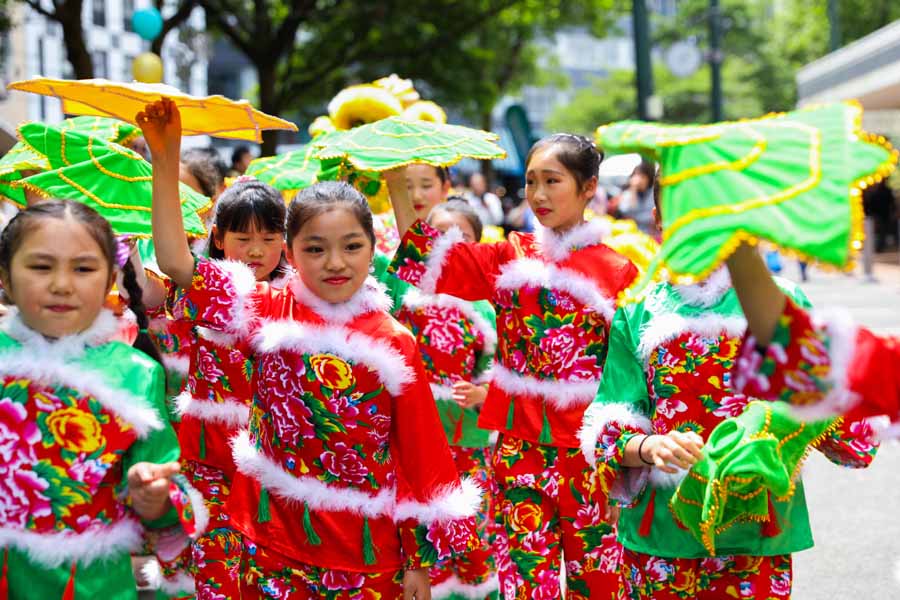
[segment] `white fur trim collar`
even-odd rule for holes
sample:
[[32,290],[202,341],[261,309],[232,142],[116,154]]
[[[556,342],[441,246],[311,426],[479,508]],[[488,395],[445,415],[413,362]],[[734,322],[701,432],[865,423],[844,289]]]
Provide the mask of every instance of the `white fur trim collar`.
[[17,307],[10,307],[8,314],[0,322],[0,328],[12,338],[18,341],[36,357],[42,357],[52,355],[62,358],[70,358],[82,355],[87,347],[98,346],[110,341],[119,329],[119,321],[109,309],[102,309],[91,326],[81,332],[56,339],[48,339],[32,329],[23,322]]
[[611,233],[611,225],[605,221],[597,219],[584,222],[574,227],[562,234],[558,234],[551,229],[540,226],[537,227],[535,235],[539,243],[540,249],[544,257],[555,262],[565,261],[574,251],[602,243]]
[[523,258],[509,262],[503,266],[495,284],[498,289],[507,289],[516,290],[528,286],[559,290],[567,293],[590,309],[603,316],[607,321],[611,321],[616,309],[615,301],[602,293],[595,282],[575,271],[549,264],[537,259]]
[[413,310],[429,306],[457,309],[467,318],[474,328],[482,334],[485,346],[483,352],[485,354],[493,354],[496,347],[497,339],[495,327],[484,318],[475,308],[472,303],[446,294],[426,294],[415,288],[409,288],[403,298],[403,306]]
[[431,595],[434,600],[441,600],[452,597],[460,597],[470,600],[481,600],[487,597],[499,589],[499,581],[496,574],[492,574],[487,580],[479,584],[469,584],[462,581],[455,574],[448,579],[431,587]]
[[739,316],[732,316],[724,317],[715,313],[710,313],[692,317],[687,317],[674,313],[665,313],[653,317],[640,332],[640,342],[638,350],[646,364],[654,350],[683,334],[689,332],[702,337],[711,339],[724,335],[731,338],[739,338],[743,336],[747,326],[745,317]]
[[236,334],[232,334],[198,326],[196,329],[197,336],[202,339],[222,348],[230,348],[235,345],[240,336]]
[[730,276],[725,267],[720,267],[705,280],[692,285],[673,285],[674,289],[687,305],[698,307],[709,308],[716,305],[732,288]]
[[30,560],[51,569],[56,568],[76,560],[85,565],[107,558],[134,551],[140,547],[142,538],[142,528],[138,521],[132,518],[125,518],[113,524],[92,527],[79,534],[69,530],[59,531],[51,531],[43,533],[6,527],[0,528],[0,548],[14,548],[27,554]]
[[384,286],[372,277],[368,277],[360,289],[346,302],[338,303],[329,303],[316,296],[302,281],[301,277],[297,275],[287,284],[297,301],[309,307],[325,320],[331,322],[346,323],[358,316],[372,312],[389,312],[392,307],[391,299],[386,295]]
[[211,260],[210,262],[224,271],[230,276],[230,280],[235,292],[231,314],[231,319],[228,325],[229,332],[240,335],[244,332],[255,317],[254,303],[252,294],[256,291],[257,282],[253,270],[243,262],[232,260]]
[[460,482],[449,485],[438,491],[426,502],[421,502],[406,500],[398,503],[395,512],[395,520],[399,522],[408,519],[413,519],[419,523],[426,524],[445,522],[474,516],[481,507],[483,490],[474,480],[464,478]]
[[566,410],[581,406],[587,406],[594,398],[597,391],[599,376],[597,380],[573,381],[555,380],[545,380],[515,372],[495,362],[492,369],[491,378],[491,383],[508,394],[537,397],[559,410]]
[[408,365],[401,353],[387,342],[344,327],[303,324],[293,320],[264,321],[253,339],[254,348],[260,353],[274,353],[287,350],[309,354],[331,353],[355,363],[362,363],[378,375],[379,379],[389,393],[395,396],[401,395],[406,385],[414,379],[414,372],[412,366]]
[[596,448],[601,435],[610,423],[617,423],[621,426],[627,426],[639,429],[647,434],[652,433],[653,429],[649,418],[635,411],[633,406],[623,403],[606,403],[596,402],[589,405],[584,415],[581,428],[578,433],[581,451],[587,462],[592,468],[596,468],[597,464]]
[[170,578],[165,578],[162,573],[158,560],[153,557],[142,566],[141,571],[150,588],[155,590],[159,590],[170,596],[181,596],[188,595],[193,596],[195,593],[195,585],[193,577],[181,570],[177,571],[174,577]]
[[424,292],[428,294],[432,294],[436,291],[437,284],[442,274],[450,250],[456,245],[464,242],[462,231],[458,227],[453,226],[435,240],[425,263],[425,273],[421,278],[417,287]]
[[84,364],[66,362],[58,356],[51,354],[37,357],[29,351],[15,350],[0,354],[0,375],[11,375],[25,377],[34,381],[49,385],[64,385],[94,397],[105,408],[133,427],[139,438],[144,438],[153,430],[161,430],[164,426],[161,416],[145,399],[132,395],[128,391],[110,386],[101,375],[88,370],[89,366]]
[[321,482],[315,477],[293,475],[286,471],[276,462],[258,450],[251,441],[247,430],[242,430],[232,438],[233,455],[238,469],[243,473],[252,477],[271,492],[290,501],[306,502],[312,510],[345,511],[373,518],[392,514],[396,496],[395,488],[384,489],[374,496],[368,493],[347,487],[340,487]]
[[246,425],[249,420],[249,407],[238,399],[229,397],[220,402],[211,401],[206,399],[195,398],[187,390],[175,397],[176,408],[181,417],[189,416],[208,423],[215,423],[230,427],[237,427]]

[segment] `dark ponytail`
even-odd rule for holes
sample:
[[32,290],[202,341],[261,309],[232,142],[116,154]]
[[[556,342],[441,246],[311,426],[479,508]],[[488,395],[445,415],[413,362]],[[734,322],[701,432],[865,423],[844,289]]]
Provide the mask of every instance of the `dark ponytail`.
[[143,291],[138,283],[134,266],[131,260],[127,260],[122,268],[122,276],[123,289],[129,300],[129,309],[136,317],[138,332],[132,347],[140,350],[163,366],[163,361],[159,350],[148,332],[149,322],[143,302]]

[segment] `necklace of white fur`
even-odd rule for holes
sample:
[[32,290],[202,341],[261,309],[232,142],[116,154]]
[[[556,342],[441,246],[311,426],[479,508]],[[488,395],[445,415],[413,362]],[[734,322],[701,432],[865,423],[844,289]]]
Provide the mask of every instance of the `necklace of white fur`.
[[579,224],[560,235],[547,227],[537,226],[535,234],[540,246],[541,252],[546,258],[557,262],[565,260],[573,251],[601,243],[611,234],[611,226],[603,220],[592,220]]

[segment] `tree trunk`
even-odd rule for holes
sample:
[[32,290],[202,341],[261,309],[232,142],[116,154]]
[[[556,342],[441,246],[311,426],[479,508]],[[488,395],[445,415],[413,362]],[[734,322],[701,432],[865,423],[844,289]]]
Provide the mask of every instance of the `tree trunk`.
[[[276,87],[276,61],[272,59],[256,64],[258,79],[260,110],[272,116],[279,116],[280,108],[277,98]],[[279,130],[268,130],[263,132],[263,140],[260,151],[260,156],[270,156],[276,154]]]
[[[495,184],[495,172],[492,160],[483,160],[481,163],[481,171],[486,183],[488,191],[492,192]],[[491,131],[492,125],[492,118],[491,109],[489,109],[481,115],[481,128],[485,131]]]
[[56,13],[58,20],[62,27],[67,58],[73,67],[75,79],[88,79],[94,77],[94,72],[92,59],[87,47],[82,26],[82,14],[83,0],[69,0],[60,5]]

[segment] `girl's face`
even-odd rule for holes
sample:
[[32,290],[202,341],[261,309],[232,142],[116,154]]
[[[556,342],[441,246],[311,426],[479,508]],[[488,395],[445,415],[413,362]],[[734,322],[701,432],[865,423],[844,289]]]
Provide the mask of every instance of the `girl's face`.
[[583,222],[583,214],[587,203],[596,193],[597,178],[593,177],[580,189],[577,181],[572,173],[556,159],[554,147],[551,145],[535,152],[527,166],[525,191],[528,204],[542,226],[549,228],[560,234]]
[[437,210],[429,217],[429,224],[440,232],[445,233],[452,227],[455,226],[461,230],[463,238],[466,242],[476,242],[481,240],[475,239],[475,231],[471,224],[462,214],[443,210]]
[[413,204],[418,219],[426,219],[434,206],[444,201],[449,193],[450,185],[449,180],[442,182],[435,167],[423,164],[413,164],[406,167],[407,189]]
[[226,259],[239,261],[248,265],[253,271],[257,281],[262,281],[268,278],[279,264],[285,244],[281,233],[272,231],[260,230],[256,224],[252,223],[248,231],[244,232],[234,231],[225,231],[222,236],[217,227],[213,226],[213,240],[217,248],[222,251]]
[[30,328],[48,338],[57,338],[81,332],[90,327],[100,313],[114,279],[102,250],[85,226],[72,219],[43,218],[36,227],[27,233],[12,258],[9,273],[3,273],[3,285],[8,295],[19,310],[22,319]]
[[330,303],[340,303],[349,300],[366,280],[374,253],[373,245],[358,220],[349,209],[337,207],[308,220],[300,229],[289,247],[289,260],[299,273],[303,282],[316,296]]

